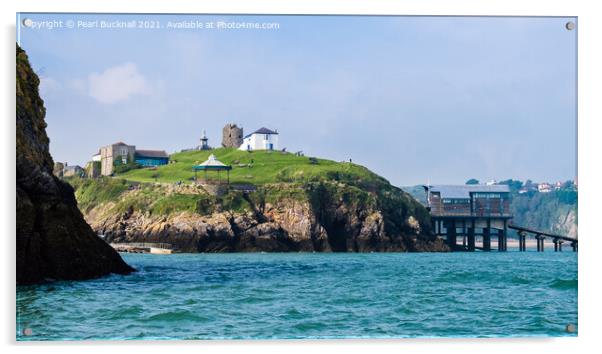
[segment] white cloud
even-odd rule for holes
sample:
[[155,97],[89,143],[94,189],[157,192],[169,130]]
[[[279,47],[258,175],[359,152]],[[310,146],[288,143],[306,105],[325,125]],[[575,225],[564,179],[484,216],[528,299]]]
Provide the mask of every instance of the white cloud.
[[139,73],[136,65],[132,63],[126,63],[121,65],[116,66],[106,69],[102,74],[93,73],[88,76],[88,94],[99,102],[107,104],[112,104],[129,99],[131,96],[141,94],[151,94],[150,85],[143,75]]

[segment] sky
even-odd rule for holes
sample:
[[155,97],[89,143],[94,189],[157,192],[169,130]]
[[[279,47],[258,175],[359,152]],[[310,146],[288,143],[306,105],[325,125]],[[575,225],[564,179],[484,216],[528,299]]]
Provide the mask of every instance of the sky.
[[[208,15],[18,14],[17,39],[41,79],[40,92],[46,107],[50,152],[55,160],[83,166],[100,147],[120,140],[141,149],[165,150],[170,153],[197,146],[204,129],[212,146],[221,145],[221,129],[227,122],[243,126],[245,134],[264,126],[278,131],[280,148],[338,161],[351,161],[365,166],[399,186],[422,184],[459,184],[473,177],[482,181],[509,179],[555,181],[576,178],[576,61],[577,29],[567,30],[565,24],[575,18],[344,16],[240,16]],[[270,28],[214,28],[221,21],[229,24],[258,23]],[[134,23],[137,28],[100,28],[101,23]],[[200,24],[204,28],[175,28],[183,25]]]

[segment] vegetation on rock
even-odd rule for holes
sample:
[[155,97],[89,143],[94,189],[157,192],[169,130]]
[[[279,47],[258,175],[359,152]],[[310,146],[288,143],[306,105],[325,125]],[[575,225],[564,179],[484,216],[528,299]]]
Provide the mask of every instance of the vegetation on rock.
[[[95,180],[71,179],[81,208],[97,232],[106,234],[107,239],[116,242],[138,241],[174,243],[180,250],[192,252],[256,251],[397,251],[446,250],[445,246],[431,234],[430,218],[426,209],[405,192],[391,185],[383,178],[356,164],[304,157],[276,151],[256,151],[251,153],[230,148],[178,153],[171,156],[172,163],[155,169],[131,170],[113,177]],[[192,166],[204,161],[212,152],[220,161],[233,166],[229,180],[236,185],[253,185],[254,192],[242,191],[232,188],[217,196],[206,192],[202,186],[192,183],[193,174]],[[217,177],[215,172],[210,172],[212,178]]]

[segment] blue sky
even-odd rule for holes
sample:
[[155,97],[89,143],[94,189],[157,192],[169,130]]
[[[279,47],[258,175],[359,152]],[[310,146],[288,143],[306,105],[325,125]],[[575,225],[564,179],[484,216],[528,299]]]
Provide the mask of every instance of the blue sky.
[[196,146],[204,128],[213,146],[219,146],[223,124],[234,121],[249,132],[263,126],[280,131],[280,147],[334,160],[354,159],[398,185],[426,183],[462,183],[473,176],[481,180],[514,178],[547,181],[574,179],[576,171],[576,32],[565,29],[566,18],[289,16],[20,14],[34,21],[67,20],[157,20],[165,27],[168,21],[221,21],[279,23],[279,29],[146,29],[20,28],[19,38],[42,82],[41,93],[46,105],[50,150],[55,160],[83,165],[100,146],[121,140],[142,149],[163,149],[170,152]]

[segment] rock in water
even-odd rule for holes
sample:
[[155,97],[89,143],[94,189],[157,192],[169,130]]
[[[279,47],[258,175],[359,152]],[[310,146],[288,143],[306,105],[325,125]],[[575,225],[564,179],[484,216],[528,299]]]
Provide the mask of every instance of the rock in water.
[[38,95],[39,78],[32,70],[25,52],[17,45],[16,54],[16,243],[17,272],[16,279],[18,284],[33,283],[53,279],[75,280],[92,278],[114,273],[125,274],[133,271],[109,245],[97,236],[86,222],[78,208],[72,187],[53,175],[53,161],[49,151],[49,140],[46,133],[45,112],[43,101]]

